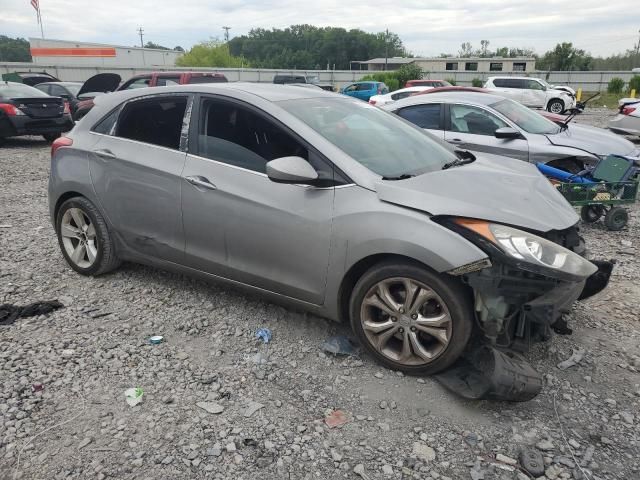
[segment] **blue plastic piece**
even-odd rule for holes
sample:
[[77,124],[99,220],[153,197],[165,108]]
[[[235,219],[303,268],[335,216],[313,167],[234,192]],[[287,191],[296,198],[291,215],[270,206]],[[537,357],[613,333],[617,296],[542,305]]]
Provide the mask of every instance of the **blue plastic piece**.
[[328,338],[323,344],[322,349],[327,352],[336,355],[356,355],[356,350],[352,342],[348,338],[344,336],[339,335]]
[[272,338],[272,333],[270,329],[266,328],[260,328],[256,331],[255,335],[256,339],[262,340],[265,344],[270,342]]
[[564,182],[571,183],[577,183],[590,184],[597,183],[592,180],[586,177],[575,174],[553,167],[547,165],[543,163],[537,163],[538,170],[546,176],[551,177]]

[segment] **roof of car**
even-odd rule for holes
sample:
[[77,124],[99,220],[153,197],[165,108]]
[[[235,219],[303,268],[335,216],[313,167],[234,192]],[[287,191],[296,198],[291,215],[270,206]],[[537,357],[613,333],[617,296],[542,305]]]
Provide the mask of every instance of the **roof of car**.
[[499,96],[488,93],[464,92],[438,92],[426,95],[414,95],[398,101],[388,106],[384,106],[381,108],[391,108],[395,109],[404,106],[414,105],[426,103],[434,103],[443,102],[447,103],[466,102],[481,105],[489,105],[505,99],[504,97]]

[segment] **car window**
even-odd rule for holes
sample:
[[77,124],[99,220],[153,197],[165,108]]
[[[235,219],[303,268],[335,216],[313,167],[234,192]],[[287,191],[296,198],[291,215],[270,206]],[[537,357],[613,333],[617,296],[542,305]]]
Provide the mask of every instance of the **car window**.
[[131,81],[122,88],[122,90],[130,89],[143,88],[149,87],[151,81],[151,77],[146,77],[144,78],[139,78],[135,80]]
[[133,101],[125,105],[118,119],[115,136],[178,150],[180,145],[180,139],[187,102],[187,97],[175,96],[159,97]]
[[488,135],[493,136],[496,130],[500,128],[509,127],[506,123],[494,115],[482,108],[472,106],[457,104],[451,104],[449,109],[450,111],[450,131],[455,132],[482,135]]
[[102,134],[107,135],[112,135],[115,124],[121,109],[117,108],[105,117],[98,122],[92,129],[93,132]]
[[529,80],[527,81],[528,85],[528,88],[534,90],[543,90],[543,87],[538,81],[534,80]]
[[407,91],[405,92],[401,92],[392,94],[391,97],[394,100],[399,100],[407,97],[411,95],[416,92],[411,91]]
[[356,91],[358,85],[353,84],[344,88],[344,92],[349,92]]
[[399,116],[420,127],[426,129],[442,129],[440,118],[441,108],[441,104],[423,104],[403,108],[396,112]]
[[68,96],[68,92],[65,89],[58,85],[50,85],[50,89],[49,94],[53,96],[64,96],[62,95]]
[[366,103],[345,97],[331,98],[324,97],[282,101],[277,104],[306,124],[354,160],[378,175],[389,177],[395,177],[405,174],[416,175],[441,169],[443,165],[457,158],[452,150],[426,132],[399,120],[394,116]]
[[192,84],[218,83],[224,83],[228,82],[227,78],[223,76],[219,75],[199,75],[197,76],[192,76],[187,83]]
[[373,84],[369,83],[363,83],[357,85],[357,90],[360,91],[368,91],[373,89]]
[[51,87],[52,86],[46,83],[44,83],[36,86],[35,88],[45,93],[50,94]]
[[180,83],[180,76],[178,75],[179,76],[174,76],[158,77],[156,81],[156,86],[168,86],[179,85]]
[[198,152],[200,156],[257,172],[266,173],[266,163],[271,160],[282,157],[291,156],[298,156],[309,160],[308,150],[283,129],[266,118],[240,105],[234,103],[211,99],[202,99],[198,129]]

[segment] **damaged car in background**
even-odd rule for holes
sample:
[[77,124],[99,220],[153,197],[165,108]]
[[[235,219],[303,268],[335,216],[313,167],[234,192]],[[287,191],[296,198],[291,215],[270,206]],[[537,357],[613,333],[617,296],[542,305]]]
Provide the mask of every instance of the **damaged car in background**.
[[[118,92],[96,98],[96,105],[71,133],[53,144],[49,188],[50,213],[62,254],[72,269],[83,275],[98,275],[114,269],[123,261],[134,261],[243,286],[270,299],[298,307],[330,319],[349,322],[362,345],[381,365],[413,375],[447,375],[446,368],[460,373],[460,362],[479,351],[490,360],[474,381],[486,386],[480,396],[499,395],[506,384],[509,399],[524,400],[537,394],[542,383],[534,370],[517,354],[533,341],[548,339],[552,329],[568,330],[561,318],[576,300],[596,293],[607,285],[612,264],[588,261],[576,225],[579,219],[570,205],[530,163],[456,149],[411,124],[364,102],[314,89],[274,85],[233,83]],[[532,380],[523,382],[522,370]]]
[[589,167],[593,167],[601,159],[613,154],[640,160],[640,148],[629,141],[604,129],[571,123],[576,113],[570,115],[559,125],[515,101],[488,93],[444,92],[415,95],[380,108],[390,111],[455,146],[462,149],[510,157],[536,164],[540,162],[573,173],[578,173]]

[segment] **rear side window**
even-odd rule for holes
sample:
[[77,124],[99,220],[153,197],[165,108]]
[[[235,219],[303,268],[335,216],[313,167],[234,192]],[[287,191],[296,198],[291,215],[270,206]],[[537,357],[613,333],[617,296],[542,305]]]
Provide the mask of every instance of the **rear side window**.
[[192,84],[218,83],[224,83],[228,82],[227,78],[223,76],[203,75],[205,76],[192,76],[187,83]]
[[115,135],[120,137],[178,150],[180,145],[180,139],[187,102],[187,97],[173,96],[134,101],[125,105],[118,119]]
[[111,135],[120,111],[120,108],[118,108],[105,117],[93,127],[92,131],[96,133],[107,135]]
[[396,112],[399,116],[420,127],[426,129],[442,129],[441,122],[441,104],[422,104],[403,108]]
[[360,91],[368,91],[373,89],[374,88],[373,84],[369,83],[363,83],[357,85],[357,90]]

